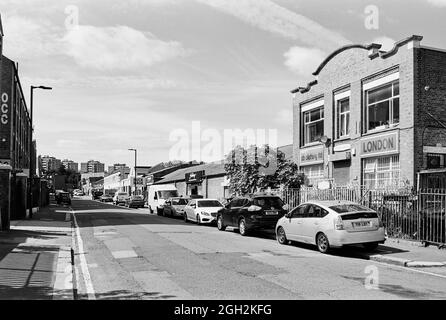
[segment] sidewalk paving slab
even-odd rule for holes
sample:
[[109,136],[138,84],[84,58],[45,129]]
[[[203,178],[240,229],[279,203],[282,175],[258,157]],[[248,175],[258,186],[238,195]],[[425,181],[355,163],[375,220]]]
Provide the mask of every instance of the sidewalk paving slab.
[[52,206],[39,210],[34,216],[32,220],[11,221],[11,230],[7,232],[0,232],[0,300],[34,300],[73,299],[71,256],[71,221],[67,220],[66,212],[69,212],[69,208],[52,205]]

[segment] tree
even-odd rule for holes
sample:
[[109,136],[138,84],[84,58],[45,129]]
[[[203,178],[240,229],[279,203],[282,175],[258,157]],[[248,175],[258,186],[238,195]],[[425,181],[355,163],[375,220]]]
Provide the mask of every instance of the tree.
[[240,146],[238,146],[228,154],[225,165],[225,170],[230,181],[232,194],[242,195],[262,190],[278,188],[282,186],[288,188],[298,188],[304,183],[305,179],[304,175],[298,170],[298,166],[294,163],[285,159],[285,154],[266,145],[259,147],[254,145],[246,149]]

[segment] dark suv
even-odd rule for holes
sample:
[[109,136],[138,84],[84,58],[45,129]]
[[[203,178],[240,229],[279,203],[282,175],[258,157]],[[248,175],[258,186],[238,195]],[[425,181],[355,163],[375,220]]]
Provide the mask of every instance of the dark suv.
[[217,228],[223,232],[227,227],[233,227],[237,228],[242,236],[248,235],[251,230],[267,229],[274,230],[275,227],[278,220],[287,213],[287,211],[282,200],[278,196],[261,194],[251,196],[234,198],[226,205],[224,209],[220,210],[217,215]]

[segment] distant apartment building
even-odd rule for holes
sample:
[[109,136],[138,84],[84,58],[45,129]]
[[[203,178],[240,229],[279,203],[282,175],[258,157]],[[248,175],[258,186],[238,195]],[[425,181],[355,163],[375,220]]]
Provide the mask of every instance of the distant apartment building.
[[105,164],[95,160],[91,160],[85,163],[81,163],[81,173],[96,173],[105,172]]
[[44,172],[49,172],[58,170],[62,165],[62,161],[61,160],[51,156],[46,155],[40,157],[40,167],[43,173]]
[[78,163],[71,160],[66,159],[62,161],[62,165],[64,166],[66,170],[70,170],[73,171],[78,172]]
[[118,164],[120,163],[109,166],[108,167],[108,173],[109,175],[117,172],[126,171],[130,171],[130,168],[125,164]]

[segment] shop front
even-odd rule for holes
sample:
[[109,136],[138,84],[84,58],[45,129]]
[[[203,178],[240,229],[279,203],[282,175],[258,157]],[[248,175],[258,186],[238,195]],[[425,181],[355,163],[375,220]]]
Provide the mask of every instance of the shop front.
[[186,192],[187,196],[192,196],[190,197],[198,196],[202,196],[205,194],[205,190],[203,190],[203,184],[205,176],[205,171],[196,171],[198,172],[194,172],[186,173],[185,176],[186,188]]
[[300,169],[304,174],[307,180],[306,183],[310,186],[316,186],[320,182],[324,180],[325,173],[324,172],[324,145],[314,147],[302,149],[300,151],[299,163]]
[[362,173],[362,181],[364,186],[371,188],[378,188],[399,186],[401,182],[400,148],[399,133],[398,130],[382,134],[368,136],[360,140],[360,150]]

